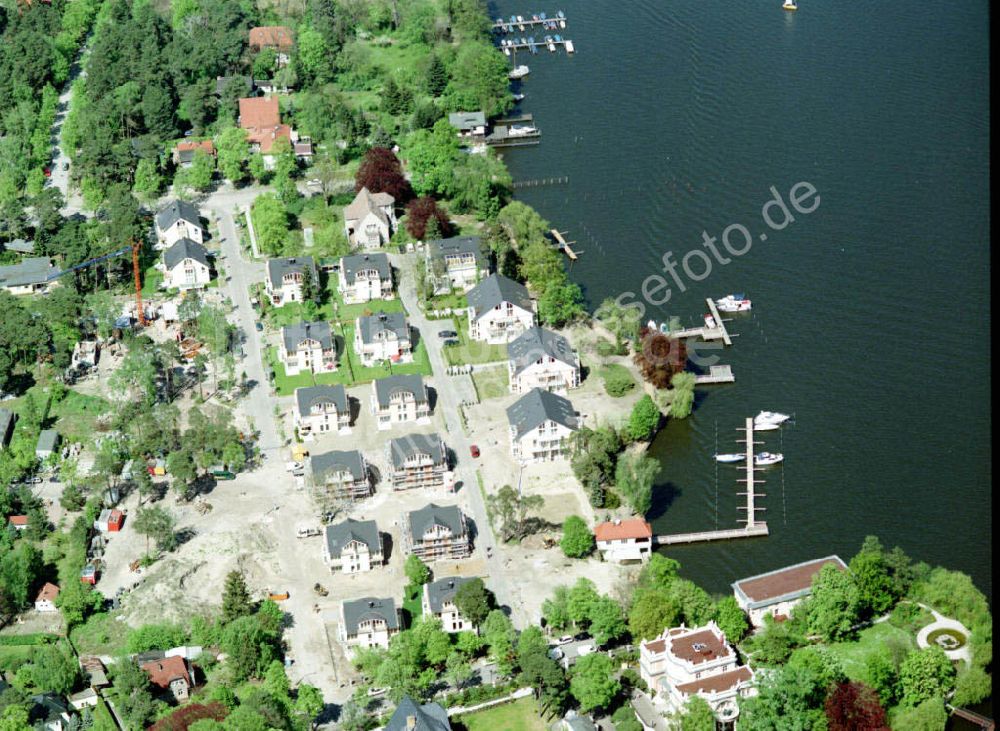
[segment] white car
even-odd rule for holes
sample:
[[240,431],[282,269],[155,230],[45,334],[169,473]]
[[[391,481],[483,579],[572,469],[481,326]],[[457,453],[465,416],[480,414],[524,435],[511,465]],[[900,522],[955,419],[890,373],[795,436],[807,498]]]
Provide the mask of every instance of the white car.
[[303,469],[303,463],[296,461],[290,461],[285,464],[286,471],[293,472],[299,471]]
[[585,644],[577,647],[577,652],[578,656],[583,656],[588,655],[594,652],[596,648],[593,644]]
[[559,645],[563,645],[572,642],[575,638],[571,635],[565,635],[560,637],[557,641]]

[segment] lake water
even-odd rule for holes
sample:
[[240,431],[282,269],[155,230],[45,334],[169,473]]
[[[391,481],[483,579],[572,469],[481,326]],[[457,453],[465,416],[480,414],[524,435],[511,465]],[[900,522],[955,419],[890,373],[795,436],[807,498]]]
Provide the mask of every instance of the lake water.
[[[516,191],[584,252],[571,271],[593,307],[606,297],[640,290],[646,277],[662,273],[661,257],[670,249],[676,261],[732,224],[743,223],[754,236],[752,249],[696,283],[685,277],[667,304],[649,309],[646,318],[673,315],[697,325],[706,310],[705,297],[745,291],[753,300],[753,313],[733,317],[734,346],[716,354],[735,369],[736,384],[704,388],[693,417],[667,425],[652,447],[664,468],[650,517],[658,533],[737,527],[737,470],[712,461],[714,451],[736,451],[737,426],[761,409],[795,413],[794,425],[764,435],[767,450],[784,452],[786,463],[765,475],[767,538],[669,549],[688,575],[712,591],[724,592],[736,578],[835,552],[848,559],[870,533],[924,561],[966,571],[991,596],[991,526],[988,95],[988,3],[857,3],[801,1],[798,13],[782,12],[780,0],[634,0],[567,0],[559,6],[530,8],[516,0],[501,0],[494,15],[564,9],[577,54],[517,54],[531,68],[520,109],[534,115],[543,143],[505,155],[515,181],[568,176],[567,184],[520,188]],[[815,185],[821,205],[779,231],[766,228],[760,216],[772,185],[785,194],[800,180]]]

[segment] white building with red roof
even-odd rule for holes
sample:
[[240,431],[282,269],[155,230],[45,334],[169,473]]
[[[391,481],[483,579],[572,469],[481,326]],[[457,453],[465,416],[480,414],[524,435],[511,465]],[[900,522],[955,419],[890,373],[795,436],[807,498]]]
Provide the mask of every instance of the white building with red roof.
[[604,560],[609,561],[645,560],[649,558],[652,548],[652,529],[650,524],[642,518],[623,520],[618,519],[598,524],[594,529],[594,533],[598,550]]
[[763,626],[765,616],[771,616],[779,621],[788,617],[795,606],[811,593],[812,580],[825,565],[832,564],[843,570],[847,569],[846,565],[836,554],[827,557],[801,563],[737,581],[732,584],[737,603],[747,614],[754,628]]
[[36,611],[43,612],[55,612],[57,609],[55,602],[60,590],[58,586],[47,581],[41,588],[35,600],[34,606]]
[[657,638],[641,643],[639,660],[641,677],[650,690],[654,707],[664,714],[675,713],[681,710],[692,696],[698,695],[707,702],[720,722],[731,723],[739,714],[737,698],[755,695],[753,669],[741,664],[736,653],[728,643],[724,632],[711,620],[707,625],[695,628],[680,627],[667,629]]

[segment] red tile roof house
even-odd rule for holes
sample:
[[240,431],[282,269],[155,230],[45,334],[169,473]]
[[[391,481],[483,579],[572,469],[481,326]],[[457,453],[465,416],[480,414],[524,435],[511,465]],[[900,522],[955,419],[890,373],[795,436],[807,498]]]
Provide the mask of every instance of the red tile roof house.
[[271,152],[277,139],[287,139],[297,157],[307,157],[312,155],[311,143],[304,141],[300,144],[298,134],[288,125],[281,123],[279,102],[276,96],[239,98],[239,124],[247,133],[247,139],[252,149],[261,153],[269,170],[276,163]]
[[752,624],[756,629],[764,625],[764,617],[769,615],[777,619],[787,618],[794,606],[811,593],[812,578],[827,564],[833,564],[846,571],[847,567],[838,556],[832,555],[824,558],[812,560],[737,581],[732,584],[737,603],[748,615]]
[[625,520],[616,520],[602,523],[595,526],[594,533],[598,548],[604,560],[609,561],[645,560],[650,557],[652,546],[652,529],[650,524],[642,518]]
[[294,35],[290,28],[283,26],[262,26],[249,29],[249,47],[256,53],[266,48],[276,51],[278,66],[285,66],[289,61],[289,54],[294,46]]
[[28,526],[28,517],[25,515],[11,515],[9,518],[9,523],[18,531],[26,529]]
[[194,159],[195,154],[199,149],[212,157],[216,157],[216,151],[212,140],[205,140],[203,141],[183,141],[178,143],[172,154],[173,162],[181,167],[190,167]]
[[679,713],[693,695],[697,695],[707,702],[717,719],[724,724],[731,724],[739,714],[738,698],[756,695],[752,668],[740,664],[738,654],[728,645],[724,632],[711,620],[707,625],[694,628],[680,627],[667,629],[657,638],[640,644],[640,676],[649,688],[652,705],[661,715]]
[[60,591],[57,585],[47,582],[42,587],[35,599],[35,610],[41,612],[53,612],[57,611],[55,601]]
[[141,667],[149,676],[152,684],[168,694],[177,702],[185,701],[189,696],[190,690],[193,686],[193,678],[183,657],[173,656],[144,663]]

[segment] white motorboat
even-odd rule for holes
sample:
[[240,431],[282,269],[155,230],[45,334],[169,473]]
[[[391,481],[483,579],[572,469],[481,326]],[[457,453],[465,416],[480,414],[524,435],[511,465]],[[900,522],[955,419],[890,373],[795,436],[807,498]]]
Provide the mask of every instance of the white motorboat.
[[730,453],[726,454],[714,454],[715,460],[721,463],[734,463],[742,461],[745,459],[745,454],[741,453]]
[[529,67],[525,65],[520,65],[511,70],[508,75],[510,79],[518,79],[522,78],[530,73]]
[[719,326],[714,317],[710,314],[705,314],[704,319],[705,327],[709,329],[715,329]]
[[783,460],[783,455],[779,453],[761,452],[754,455],[754,466],[761,467],[775,465],[781,463]]
[[525,98],[525,94],[521,93],[516,93],[512,95],[512,96],[515,101],[521,101]]
[[754,431],[760,432],[765,431],[777,430],[781,428],[781,424],[772,422],[754,422]]
[[655,321],[655,320],[650,319],[652,320],[648,321],[646,325],[649,330],[655,330],[657,329],[657,325]]
[[526,125],[513,125],[508,128],[507,133],[509,137],[527,136],[535,134],[538,130],[534,126]]
[[756,425],[764,423],[778,424],[779,425],[790,419],[790,415],[785,414],[778,412],[761,411],[754,419]]
[[670,328],[669,323],[665,322],[660,324],[659,328],[659,332],[664,335],[670,335]]
[[798,9],[796,0],[784,0],[782,8],[789,11],[794,11]]
[[731,294],[719,299],[717,299],[715,303],[720,312],[730,313],[750,311],[752,308],[751,300],[742,294]]

